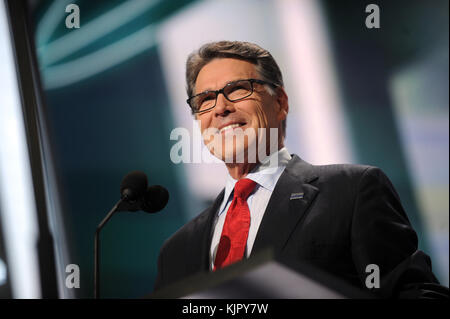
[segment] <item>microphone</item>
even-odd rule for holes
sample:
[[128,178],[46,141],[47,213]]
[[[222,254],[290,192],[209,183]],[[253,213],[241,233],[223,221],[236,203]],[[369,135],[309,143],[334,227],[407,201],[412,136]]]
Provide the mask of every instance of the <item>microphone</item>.
[[148,183],[147,177],[145,173],[141,171],[132,171],[123,178],[120,186],[121,200],[117,205],[116,211],[129,211],[133,212],[136,211],[141,210],[142,204],[142,198],[146,192]]
[[133,201],[139,199],[146,191],[148,183],[147,177],[145,173],[141,171],[132,171],[123,178],[120,188],[121,198],[126,201]]
[[146,174],[140,171],[132,171],[123,178],[120,187],[121,198],[108,213],[98,226],[95,233],[94,248],[94,269],[94,296],[97,300],[100,296],[100,256],[99,252],[100,242],[100,231],[110,219],[115,212],[122,211],[135,211],[142,210],[149,213],[155,213],[163,209],[168,202],[169,196],[168,190],[159,185],[156,185],[148,187],[148,182]]
[[121,184],[121,196],[122,200],[117,207],[116,211],[130,211],[132,212],[141,210],[148,213],[156,213],[163,209],[166,205],[169,199],[169,194],[166,188],[159,185],[154,185],[147,188],[147,178],[144,172],[135,171],[128,174],[123,180]]
[[166,188],[159,185],[155,185],[149,187],[143,196],[141,206],[141,210],[150,213],[155,213],[163,209],[166,205],[169,199],[169,194]]

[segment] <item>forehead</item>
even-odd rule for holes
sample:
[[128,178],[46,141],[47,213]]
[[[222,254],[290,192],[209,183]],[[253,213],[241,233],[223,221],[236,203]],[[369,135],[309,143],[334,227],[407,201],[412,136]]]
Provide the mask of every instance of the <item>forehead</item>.
[[258,78],[255,65],[247,61],[230,58],[218,58],[211,61],[202,68],[198,74],[195,86],[196,93],[202,92],[206,90],[216,90],[221,88],[231,81],[242,79]]

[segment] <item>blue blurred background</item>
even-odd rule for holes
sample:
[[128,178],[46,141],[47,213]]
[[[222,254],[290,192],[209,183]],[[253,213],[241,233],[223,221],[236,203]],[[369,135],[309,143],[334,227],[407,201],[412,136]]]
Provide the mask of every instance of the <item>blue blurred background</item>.
[[[283,73],[290,106],[287,135],[287,148],[312,164],[355,163],[375,165],[383,169],[391,179],[419,236],[420,247],[432,257],[434,272],[442,283],[448,286],[449,278],[448,219],[449,215],[448,22],[448,1],[375,1],[380,9],[380,29],[369,29],[365,26],[367,1],[265,0],[192,1],[184,0],[45,1],[30,0],[29,4],[44,95],[46,127],[50,149],[46,163],[56,176],[58,207],[50,212],[61,265],[78,264],[81,271],[81,288],[74,290],[62,289],[64,297],[88,298],[93,296],[93,243],[95,228],[119,197],[119,187],[122,177],[131,170],[143,170],[148,174],[150,183],[164,185],[170,192],[170,201],[161,214],[149,215],[142,212],[116,215],[102,232],[102,297],[129,298],[141,297],[152,290],[156,273],[156,262],[160,246],[176,230],[206,207],[224,186],[225,169],[219,164],[185,163],[175,164],[170,159],[170,151],[176,141],[170,140],[171,130],[183,126],[191,132],[197,129],[186,103],[184,71],[187,55],[205,42],[221,40],[240,40],[254,42],[269,50],[278,62]],[[80,7],[80,29],[68,29],[63,22],[68,14],[63,10],[71,2]]]

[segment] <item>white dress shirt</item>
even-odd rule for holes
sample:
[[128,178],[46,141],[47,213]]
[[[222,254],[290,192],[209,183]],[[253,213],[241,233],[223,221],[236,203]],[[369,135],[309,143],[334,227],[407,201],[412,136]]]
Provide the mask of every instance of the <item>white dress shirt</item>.
[[[277,152],[273,153],[245,177],[256,182],[255,188],[248,198],[247,203],[249,207],[251,221],[246,248],[246,256],[250,256],[257,233],[268,203],[277,182],[291,158],[288,150],[284,147]],[[210,249],[210,269],[213,269],[214,262],[222,231],[228,209],[233,199],[234,187],[237,181],[228,174],[223,201],[219,208]]]

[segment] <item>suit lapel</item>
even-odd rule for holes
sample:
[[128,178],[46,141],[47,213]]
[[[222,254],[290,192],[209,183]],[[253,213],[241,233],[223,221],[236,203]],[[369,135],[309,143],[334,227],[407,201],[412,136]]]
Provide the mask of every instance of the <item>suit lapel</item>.
[[317,179],[317,175],[313,173],[312,168],[313,166],[301,160],[298,156],[294,155],[283,173],[280,177],[277,183],[270,199],[256,237],[252,252],[254,254],[269,247],[273,247],[275,255],[282,251],[296,227],[301,223],[303,218],[309,207],[319,192],[319,189],[309,183]]
[[224,193],[224,189],[215,200],[212,206],[200,214],[193,226],[193,228],[190,232],[191,239],[189,241],[189,250],[187,256],[189,257],[187,263],[188,271],[192,272],[205,271],[209,270],[209,261],[210,249],[213,232],[213,228],[218,209],[223,199]]

